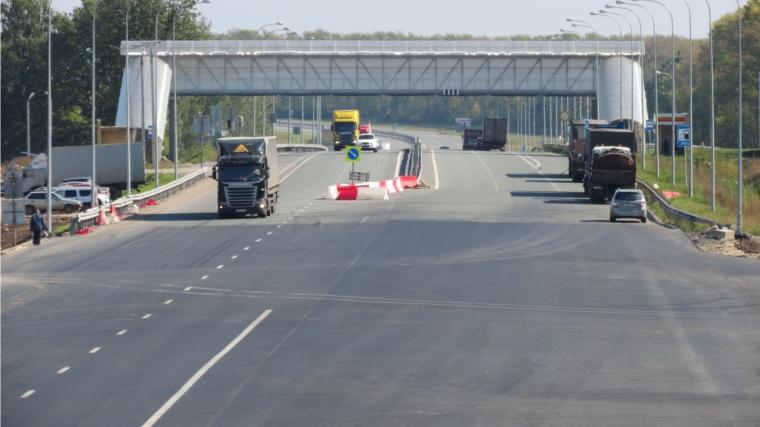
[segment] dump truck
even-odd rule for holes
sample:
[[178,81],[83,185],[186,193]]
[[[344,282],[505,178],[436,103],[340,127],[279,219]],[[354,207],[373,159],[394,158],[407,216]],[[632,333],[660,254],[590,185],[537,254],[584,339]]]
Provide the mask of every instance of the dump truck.
[[350,146],[357,146],[356,142],[359,138],[360,114],[359,110],[335,110],[333,113],[333,119],[331,129],[333,133],[334,145],[334,150],[339,151],[344,148]]
[[480,149],[479,145],[482,137],[482,129],[477,129],[465,128],[462,136],[463,142],[463,150],[473,150]]
[[486,150],[499,149],[503,151],[507,142],[508,124],[508,120],[504,118],[484,118],[482,128],[482,145],[478,149]]
[[218,182],[217,201],[219,219],[238,217],[250,214],[255,216],[266,217],[275,213],[278,200],[279,182],[276,137],[231,137],[229,138],[219,138],[216,143],[218,157],[217,164],[212,170],[212,178]]
[[586,136],[585,126],[587,122],[590,129],[608,126],[608,122],[603,120],[572,120],[571,140],[568,152],[568,175],[571,177],[573,182],[579,182],[583,181],[585,171],[584,164],[584,155]]
[[584,188],[592,203],[601,203],[612,196],[617,188],[628,189],[636,188],[636,150],[635,135],[633,130],[600,128],[592,129],[586,130],[586,140],[584,152]]

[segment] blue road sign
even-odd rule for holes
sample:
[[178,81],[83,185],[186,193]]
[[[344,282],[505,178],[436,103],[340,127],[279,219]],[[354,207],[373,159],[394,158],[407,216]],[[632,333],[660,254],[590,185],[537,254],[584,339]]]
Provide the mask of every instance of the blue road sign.
[[359,148],[357,147],[348,147],[346,150],[346,154],[345,158],[347,162],[360,162],[361,160],[361,152]]
[[647,120],[646,123],[646,131],[654,131],[654,125],[653,120]]
[[566,126],[566,136],[570,137],[571,135],[571,124],[568,123]]
[[589,128],[589,124],[588,120],[590,119],[586,119],[584,125],[584,139],[588,138],[587,137],[587,133]]
[[677,128],[677,147],[688,147],[691,145],[690,132],[690,125],[678,125]]
[[154,138],[153,137],[152,125],[149,125],[148,128],[148,138],[150,139]]

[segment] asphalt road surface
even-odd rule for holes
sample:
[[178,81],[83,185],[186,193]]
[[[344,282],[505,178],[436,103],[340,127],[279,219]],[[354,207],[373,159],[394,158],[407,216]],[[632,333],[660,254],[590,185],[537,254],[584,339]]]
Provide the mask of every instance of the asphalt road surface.
[[[579,185],[566,178],[564,157],[436,150],[445,139],[430,142],[425,168],[439,189],[408,190],[386,201],[340,202],[322,199],[329,184],[346,181],[349,168],[341,153],[289,154],[281,156],[281,201],[277,213],[269,218],[216,219],[213,189],[162,214],[143,214],[83,237],[54,239],[2,259],[2,422],[9,426],[518,426],[759,426],[760,418],[760,262],[700,253],[680,231],[652,222],[608,221],[608,206],[588,204]],[[365,153],[357,170],[370,171],[374,180],[393,177],[398,152]]]

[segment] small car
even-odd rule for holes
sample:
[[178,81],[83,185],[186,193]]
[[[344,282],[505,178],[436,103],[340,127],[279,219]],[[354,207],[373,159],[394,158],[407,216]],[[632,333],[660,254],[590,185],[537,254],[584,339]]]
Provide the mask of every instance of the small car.
[[[25,208],[25,212],[28,216],[34,214],[34,211],[38,209],[41,211],[47,211],[47,190],[43,191],[36,191],[28,194],[23,200]],[[82,203],[77,200],[62,198],[57,193],[52,193],[52,210],[63,210],[67,215],[77,210],[82,210]]]
[[[90,209],[92,200],[91,193],[92,195],[91,186],[89,185],[80,186],[78,185],[64,185],[51,189],[54,193],[63,198],[77,200],[83,203],[83,209]],[[110,201],[107,192],[108,191],[96,186],[98,193],[98,206],[110,206]]]
[[379,146],[379,141],[375,138],[373,134],[361,134],[358,139],[357,144],[362,150],[372,150],[377,153]]
[[619,218],[638,218],[642,223],[646,223],[647,219],[647,213],[646,200],[641,190],[635,189],[617,189],[610,202],[610,221],[614,222]]

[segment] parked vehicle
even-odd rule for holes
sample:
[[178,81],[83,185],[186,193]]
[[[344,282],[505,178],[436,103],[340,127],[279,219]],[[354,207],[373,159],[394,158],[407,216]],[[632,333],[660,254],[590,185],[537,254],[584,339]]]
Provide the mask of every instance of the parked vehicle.
[[479,149],[486,150],[499,149],[503,151],[507,142],[508,124],[508,120],[504,118],[484,118],[482,126],[482,145]]
[[[77,186],[76,185],[53,187],[52,192],[59,195],[60,197],[68,199],[77,200],[81,202],[83,206],[83,209],[90,209],[92,206],[92,191],[89,184],[86,184]],[[109,196],[105,192],[108,190],[96,187],[98,191],[98,206],[110,206],[110,201]]]
[[597,128],[601,126],[608,126],[608,122],[601,120],[572,120],[571,141],[569,145],[568,156],[568,175],[571,177],[573,182],[582,182],[584,175],[584,155],[586,136],[585,126],[587,122],[590,128]]
[[[28,194],[23,200],[26,215],[32,215],[37,208],[42,212],[47,210],[47,191],[36,191]],[[66,213],[69,214],[77,210],[81,210],[83,206],[81,202],[77,200],[64,198],[53,192],[51,198],[53,210],[62,210]]]
[[379,142],[373,134],[363,134],[359,136],[358,145],[362,150],[372,150],[376,153],[379,147]]
[[472,150],[479,149],[478,142],[479,138],[482,142],[482,129],[477,129],[465,128],[462,137],[463,141],[463,150]]
[[233,216],[240,216],[251,214],[261,217],[269,216],[275,212],[278,199],[279,183],[277,150],[275,137],[232,137],[218,139],[216,144],[218,153],[217,165],[213,168],[212,178],[218,181],[218,214],[220,219]]
[[633,130],[600,128],[594,129],[587,129],[587,135],[584,154],[584,190],[593,203],[602,203],[606,199],[612,197],[617,189],[636,189],[636,164],[635,153],[636,147],[634,134]]
[[333,133],[334,145],[334,151],[339,151],[348,146],[357,146],[356,142],[359,138],[360,112],[357,110],[335,110],[333,113],[333,119],[331,129]]
[[617,189],[610,202],[610,221],[614,222],[619,218],[634,218],[639,219],[642,223],[646,223],[647,217],[647,210],[645,197],[641,190],[635,189]]

